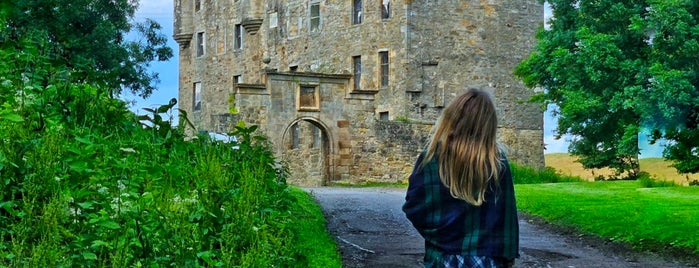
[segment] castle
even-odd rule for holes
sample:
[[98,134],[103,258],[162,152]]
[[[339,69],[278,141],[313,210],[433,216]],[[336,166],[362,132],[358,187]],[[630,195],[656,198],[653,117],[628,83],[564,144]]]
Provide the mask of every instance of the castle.
[[509,147],[508,157],[515,163],[543,167],[543,112],[539,105],[527,102],[533,93],[512,75],[513,69],[534,48],[536,30],[543,25],[543,6],[536,0],[264,0],[175,0],[174,38],[179,43],[179,105],[199,130],[226,132],[239,120],[258,127],[272,142],[275,151],[291,170],[290,183],[301,185],[324,185],[337,182],[397,182],[406,180],[418,153],[424,146],[430,130],[443,107],[457,94],[469,87],[483,88],[492,92],[499,112],[499,140]]

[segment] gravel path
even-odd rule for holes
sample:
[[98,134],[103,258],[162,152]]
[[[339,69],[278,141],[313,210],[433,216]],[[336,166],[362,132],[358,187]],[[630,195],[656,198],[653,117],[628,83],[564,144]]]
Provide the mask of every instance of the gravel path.
[[[330,234],[335,237],[343,258],[343,267],[349,268],[358,267],[421,267],[424,250],[423,240],[406,219],[401,209],[404,199],[405,190],[390,188],[324,188],[305,188],[322,207],[326,217]],[[520,257],[517,261],[515,267],[563,267],[567,268],[588,267],[694,267],[676,261],[666,260],[654,254],[637,252],[624,247],[612,245],[601,240],[558,231],[552,226],[525,215],[520,215]]]

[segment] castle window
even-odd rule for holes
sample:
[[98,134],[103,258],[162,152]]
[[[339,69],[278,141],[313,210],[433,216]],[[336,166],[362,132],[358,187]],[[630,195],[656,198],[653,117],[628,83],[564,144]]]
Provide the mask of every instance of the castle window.
[[289,69],[290,72],[297,72],[298,70],[298,66],[290,66]]
[[361,61],[361,56],[354,56],[352,57],[353,67],[353,73],[354,77],[353,80],[354,90],[361,90],[361,84],[360,86],[362,70]]
[[390,0],[380,0],[381,2],[381,6],[380,4],[381,10],[381,18],[384,19],[389,19],[391,14],[390,9]]
[[320,13],[320,3],[311,3],[310,8],[310,32],[315,33],[313,32],[318,32],[320,29],[321,22]]
[[389,56],[388,51],[381,51],[379,53],[380,67],[380,71],[381,87],[387,87],[389,82]]
[[195,11],[200,11],[201,7],[201,0],[195,0],[194,3],[194,7]]
[[242,49],[243,45],[243,28],[241,24],[237,24],[235,25],[234,36],[234,49]]
[[200,111],[201,109],[201,82],[195,82],[193,85],[193,111]]
[[204,55],[205,53],[205,33],[203,32],[199,32],[197,33],[196,44],[197,44],[196,49],[196,56],[199,57]]
[[297,109],[301,111],[319,111],[319,91],[317,85],[300,85],[297,94]]
[[353,0],[353,4],[352,21],[353,24],[358,24],[362,23],[362,16],[363,18],[362,9],[362,0]]
[[233,76],[233,81],[235,84],[239,84],[242,83],[242,79],[241,75],[237,75]]
[[387,111],[385,112],[380,112],[379,115],[379,120],[382,121],[388,121],[389,119],[389,112]]

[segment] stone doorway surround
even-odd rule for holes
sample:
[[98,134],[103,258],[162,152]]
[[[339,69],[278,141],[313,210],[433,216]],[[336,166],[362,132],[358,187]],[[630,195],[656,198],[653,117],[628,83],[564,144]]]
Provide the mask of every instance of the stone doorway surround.
[[285,129],[279,142],[276,142],[276,149],[285,163],[290,169],[290,177],[286,179],[289,183],[300,186],[325,186],[330,184],[334,170],[331,160],[335,154],[332,144],[334,139],[329,133],[329,128],[325,123],[314,117],[299,117],[290,122]]

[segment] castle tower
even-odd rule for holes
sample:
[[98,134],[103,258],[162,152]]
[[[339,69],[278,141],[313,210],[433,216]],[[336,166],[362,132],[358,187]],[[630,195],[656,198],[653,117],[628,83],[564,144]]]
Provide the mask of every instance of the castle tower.
[[[419,151],[423,148],[431,127],[444,106],[455,96],[467,87],[480,87],[491,91],[495,97],[500,118],[500,140],[510,147],[509,158],[521,164],[543,166],[543,111],[535,104],[525,103],[533,93],[512,75],[513,69],[534,47],[536,30],[543,24],[543,7],[535,0],[496,1],[492,0],[444,1],[412,0],[175,0],[175,38],[180,45],[180,107],[186,111],[199,130],[224,131],[237,120],[256,125],[273,142],[276,151],[292,168],[291,182],[302,185],[319,185],[337,181],[379,181],[392,182],[405,180]],[[239,114],[229,114],[229,105],[234,105]]]

